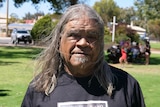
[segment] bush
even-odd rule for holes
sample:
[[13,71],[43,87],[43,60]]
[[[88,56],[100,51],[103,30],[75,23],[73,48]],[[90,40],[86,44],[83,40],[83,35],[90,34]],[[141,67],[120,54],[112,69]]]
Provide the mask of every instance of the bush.
[[135,32],[137,31],[132,30],[132,29],[127,27],[127,25],[123,24],[119,24],[117,28],[116,29],[116,39],[117,43],[119,41],[130,39],[132,43],[133,41],[138,42],[139,42],[139,35]]
[[[124,29],[117,29],[115,36],[115,43],[118,43],[123,40],[127,40],[130,39],[126,34],[126,30]],[[104,40],[105,44],[109,45],[107,44],[113,44],[112,41],[112,35],[107,27],[105,27],[104,36]]]
[[135,32],[137,31],[135,31],[130,28],[128,28],[126,24],[121,24],[121,23],[116,26],[115,39],[113,43],[112,41],[112,33],[111,33],[109,28],[107,27],[105,27],[104,35],[105,49],[109,47],[114,44],[118,44],[122,41],[132,40],[130,41],[133,42],[134,41],[138,43],[140,42],[139,39],[139,35]]
[[104,35],[104,43],[106,44],[111,42],[112,38],[112,36],[108,28],[106,27],[105,26]]
[[31,36],[32,34],[33,39],[35,42],[41,40],[46,37],[49,36],[52,30],[57,23],[57,20],[56,22],[52,22],[52,20],[51,16],[47,15],[45,16],[36,22],[31,31]]
[[129,37],[124,34],[119,34],[121,35],[117,35],[115,39],[116,44],[117,43],[120,43],[121,41],[125,41],[131,38],[129,38]]

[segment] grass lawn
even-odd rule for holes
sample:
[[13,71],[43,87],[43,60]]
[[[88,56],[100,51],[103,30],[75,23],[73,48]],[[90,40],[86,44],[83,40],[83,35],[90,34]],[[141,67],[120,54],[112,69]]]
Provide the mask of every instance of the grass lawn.
[[151,48],[157,49],[160,50],[160,42],[150,42]]
[[0,47],[0,107],[20,107],[24,94],[26,90],[27,86],[32,79],[33,75],[33,60],[38,51],[40,51],[40,49],[20,47]]
[[[28,85],[31,80],[32,80],[33,76],[33,66],[34,61],[33,60],[37,54],[42,50],[40,49],[25,47],[0,47],[0,107],[20,107],[20,105],[22,101]],[[159,106],[160,98],[160,55],[158,54],[151,54],[151,64],[146,66],[147,65],[136,65],[130,64],[121,69],[123,69],[133,75],[139,82],[142,88],[143,93],[145,98],[146,106],[149,107],[157,107]],[[120,65],[119,64],[115,64],[112,66],[120,67]]]

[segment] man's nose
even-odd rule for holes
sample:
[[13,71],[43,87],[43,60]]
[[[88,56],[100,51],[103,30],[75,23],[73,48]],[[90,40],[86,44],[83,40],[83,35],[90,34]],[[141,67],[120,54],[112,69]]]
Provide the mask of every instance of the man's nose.
[[88,46],[89,44],[89,43],[86,38],[81,38],[77,41],[77,45],[84,46]]

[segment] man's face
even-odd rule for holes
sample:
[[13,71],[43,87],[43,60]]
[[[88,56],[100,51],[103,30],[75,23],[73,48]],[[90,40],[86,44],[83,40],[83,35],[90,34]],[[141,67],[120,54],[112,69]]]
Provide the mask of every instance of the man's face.
[[100,31],[98,24],[93,20],[92,20],[85,17],[80,19],[75,19],[68,22],[65,27],[61,38],[60,45],[60,52],[64,60],[65,70],[70,74],[76,76],[86,76],[91,75],[93,71],[93,67],[98,58],[98,56],[100,52],[100,42],[99,37],[100,39],[100,35],[99,31]]

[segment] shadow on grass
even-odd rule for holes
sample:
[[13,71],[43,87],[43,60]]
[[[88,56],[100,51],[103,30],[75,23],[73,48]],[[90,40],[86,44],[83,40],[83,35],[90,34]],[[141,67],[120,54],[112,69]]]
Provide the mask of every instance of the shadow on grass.
[[150,60],[150,65],[159,65],[160,63],[160,58],[155,57],[151,57]]
[[9,96],[9,93],[11,90],[0,89],[0,97]]
[[43,49],[38,48],[24,47],[19,47],[7,46],[3,46],[5,47],[0,47],[0,58],[5,58],[9,59],[12,58],[10,59],[17,58],[30,58],[34,59],[38,53],[41,53],[39,52]]
[[16,63],[21,63],[19,62],[14,62],[4,61],[0,61],[0,66],[9,65]]

